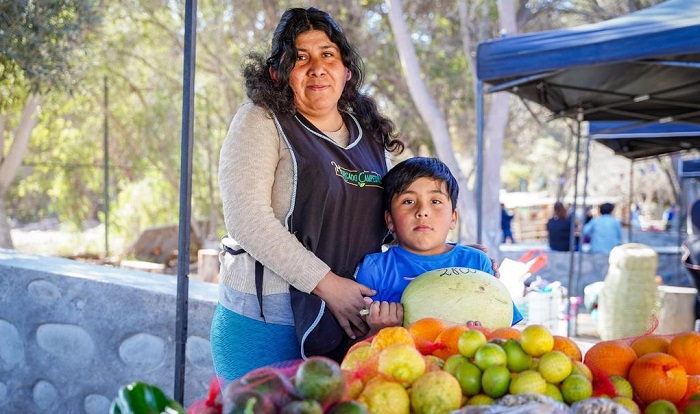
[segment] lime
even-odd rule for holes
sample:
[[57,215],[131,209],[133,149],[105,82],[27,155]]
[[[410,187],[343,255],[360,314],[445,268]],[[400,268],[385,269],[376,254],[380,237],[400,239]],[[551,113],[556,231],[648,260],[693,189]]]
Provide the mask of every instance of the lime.
[[524,328],[521,334],[521,346],[528,354],[534,357],[538,357],[552,350],[554,345],[554,338],[550,331],[545,326],[536,324],[534,325],[529,325]]
[[483,371],[491,366],[498,365],[506,365],[507,361],[506,353],[502,347],[493,343],[487,343],[477,349],[477,350],[474,356],[474,363]]
[[520,342],[514,339],[509,339],[502,347],[506,353],[507,359],[507,367],[512,372],[521,372],[530,368],[532,363],[532,357],[523,350],[520,344]]
[[281,414],[322,414],[323,410],[321,405],[318,401],[312,400],[302,400],[300,401],[293,401],[284,406],[282,410],[281,409]]
[[592,373],[589,367],[582,362],[580,361],[572,360],[573,367],[572,372],[573,373],[580,374],[582,375],[591,381],[592,381],[593,378]]
[[484,333],[478,330],[468,330],[463,332],[460,336],[458,340],[457,346],[460,353],[466,357],[473,358],[478,348],[482,346],[488,342]]
[[493,398],[498,398],[506,394],[508,391],[511,379],[511,374],[507,367],[500,365],[496,365],[488,368],[484,371],[481,380],[481,382],[484,393]]
[[477,394],[481,391],[482,377],[482,372],[476,365],[470,362],[466,361],[457,366],[453,375],[455,376],[461,388],[462,392],[465,396],[472,396]]
[[557,384],[562,381],[572,373],[572,363],[570,357],[560,351],[549,351],[542,355],[539,360],[538,366],[538,370],[546,381],[552,384]]
[[356,401],[349,400],[340,403],[334,406],[330,409],[329,414],[368,414],[367,408],[362,404]]
[[591,397],[592,393],[592,383],[585,377],[579,374],[572,374],[563,381],[561,385],[561,391],[565,401],[568,405]]
[[679,414],[678,410],[675,405],[671,402],[667,400],[661,399],[662,400],[657,400],[650,403],[644,410],[644,414]]
[[485,394],[481,393],[471,397],[467,400],[466,405],[492,405],[494,400],[489,396]]
[[313,356],[302,362],[297,369],[295,377],[295,386],[299,395],[303,399],[314,400],[319,401],[322,405],[331,404],[341,400],[345,395],[347,391],[347,387],[344,375],[338,363],[329,358],[318,356]]
[[640,414],[640,410],[638,405],[630,398],[624,397],[618,397],[613,397],[613,401],[618,404],[624,407],[629,411],[634,414]]
[[539,372],[531,370],[526,370],[519,373],[510,381],[509,392],[514,395],[530,393],[544,394],[546,390],[546,382]]
[[442,369],[453,375],[454,375],[456,370],[457,366],[465,362],[469,362],[468,358],[460,354],[454,354],[447,358],[444,363]]
[[555,385],[547,382],[546,387],[544,394],[545,395],[559,402],[564,402],[563,397],[559,388]]
[[618,376],[611,376],[610,379],[615,389],[616,395],[618,397],[625,397],[630,399],[633,398],[633,390],[631,384],[625,378]]

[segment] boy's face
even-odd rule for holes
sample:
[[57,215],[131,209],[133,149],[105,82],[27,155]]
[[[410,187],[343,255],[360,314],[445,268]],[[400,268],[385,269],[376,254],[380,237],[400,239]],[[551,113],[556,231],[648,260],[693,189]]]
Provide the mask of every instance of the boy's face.
[[401,246],[412,253],[424,255],[434,255],[443,253],[447,251],[446,241],[449,231],[455,228],[457,219],[457,212],[452,210],[452,205],[445,182],[422,177],[416,180],[403,192],[392,197],[390,211],[385,212],[385,220],[390,231],[394,232]]

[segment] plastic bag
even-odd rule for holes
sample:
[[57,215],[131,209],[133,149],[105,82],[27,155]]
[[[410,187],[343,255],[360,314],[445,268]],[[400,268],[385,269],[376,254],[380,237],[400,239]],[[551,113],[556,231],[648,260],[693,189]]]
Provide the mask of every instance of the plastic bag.
[[451,414],[528,414],[532,413],[553,414],[573,414],[573,411],[566,405],[546,396],[538,394],[528,394],[514,395],[508,394],[499,399],[495,400],[492,405],[484,405],[466,406],[457,411],[455,411]]

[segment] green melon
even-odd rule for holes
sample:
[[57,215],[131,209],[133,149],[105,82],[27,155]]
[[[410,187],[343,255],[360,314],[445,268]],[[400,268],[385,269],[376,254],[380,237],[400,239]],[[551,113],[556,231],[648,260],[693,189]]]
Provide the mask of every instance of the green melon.
[[505,285],[492,275],[478,270],[460,267],[438,269],[424,273],[412,280],[404,291],[401,299],[404,309],[404,326],[408,326],[417,320],[428,317],[433,317],[457,324],[463,324],[469,321],[479,321],[483,325],[490,328],[510,327],[513,316],[513,304],[508,290]]

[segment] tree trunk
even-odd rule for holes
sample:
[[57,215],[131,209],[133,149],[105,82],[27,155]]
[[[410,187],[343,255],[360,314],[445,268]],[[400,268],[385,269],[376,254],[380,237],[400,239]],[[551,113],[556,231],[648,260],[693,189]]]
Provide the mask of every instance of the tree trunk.
[[[500,190],[502,186],[500,170],[503,157],[503,148],[508,119],[510,94],[506,92],[492,94],[489,104],[484,127],[483,193],[482,215],[483,243],[493,252],[497,252],[502,237],[500,222],[501,217],[500,210]],[[500,0],[497,2],[502,32],[512,34],[517,33],[516,18],[516,6],[514,0]]]
[[[26,153],[33,130],[37,123],[38,119],[38,110],[41,99],[40,95],[30,94],[25,102],[21,117],[14,133],[12,143],[9,149],[7,156],[1,160],[0,165],[0,248],[6,248],[11,249],[14,247],[12,241],[6,208],[5,197],[10,184],[14,179]],[[7,132],[2,129],[0,133],[4,134]]]
[[454,153],[450,136],[444,115],[431,95],[421,75],[415,49],[403,16],[403,9],[402,0],[387,0],[389,20],[410,94],[424,122],[431,133],[438,157],[448,166],[459,183],[461,195],[458,201],[458,210],[460,214],[460,242],[463,238],[462,230],[466,227],[465,224],[475,222],[473,214],[466,214],[474,210],[468,201],[473,200],[472,191],[468,191],[467,180],[460,168]]

